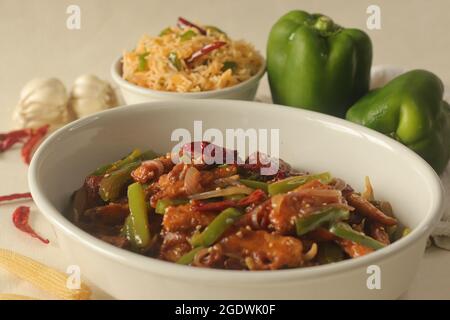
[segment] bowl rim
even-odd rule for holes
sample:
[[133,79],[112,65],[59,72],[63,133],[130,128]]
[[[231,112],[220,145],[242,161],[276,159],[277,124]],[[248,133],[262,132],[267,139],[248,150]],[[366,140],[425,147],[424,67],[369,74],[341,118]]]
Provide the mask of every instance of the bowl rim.
[[[277,105],[254,102],[212,99],[200,100],[175,100],[147,102],[111,109],[80,119],[68,124],[54,132],[40,145],[33,158],[29,170],[28,181],[31,193],[38,208],[48,221],[66,235],[80,243],[87,249],[92,250],[110,259],[129,267],[152,273],[185,281],[207,281],[211,283],[222,283],[232,281],[236,287],[261,282],[288,282],[294,280],[305,280],[317,277],[324,277],[339,273],[343,273],[372,264],[392,256],[412,246],[424,236],[428,236],[434,226],[440,218],[444,208],[444,190],[440,178],[426,161],[402,144],[376,131],[342,119],[312,111]],[[366,137],[370,138],[371,143],[377,142],[395,149],[409,158],[411,164],[420,168],[420,172],[429,181],[428,186],[432,192],[431,205],[421,222],[413,229],[409,235],[382,249],[365,256],[336,263],[310,267],[279,270],[248,272],[229,270],[198,268],[185,266],[140,255],[114,246],[94,237],[76,226],[65,217],[40,191],[40,183],[37,178],[40,165],[48,148],[66,132],[94,121],[103,117],[107,117],[116,113],[125,116],[135,110],[147,110],[151,113],[156,111],[151,106],[156,105],[166,109],[180,110],[180,104],[187,104],[193,107],[214,108],[217,103],[233,105],[239,103],[241,108],[272,109],[273,112],[292,113],[298,113],[312,121],[317,121],[329,124],[361,134]],[[182,107],[185,111],[190,108]]]
[[148,96],[158,96],[171,99],[188,98],[192,99],[201,98],[206,98],[220,96],[237,91],[245,90],[248,87],[253,85],[261,79],[265,73],[266,69],[266,62],[265,58],[261,56],[262,60],[262,64],[260,70],[254,75],[248,79],[242,82],[232,86],[220,89],[197,92],[177,92],[157,90],[142,87],[134,84],[122,78],[121,71],[123,57],[121,56],[115,60],[111,66],[110,71],[111,76],[115,83],[120,87],[141,95]]

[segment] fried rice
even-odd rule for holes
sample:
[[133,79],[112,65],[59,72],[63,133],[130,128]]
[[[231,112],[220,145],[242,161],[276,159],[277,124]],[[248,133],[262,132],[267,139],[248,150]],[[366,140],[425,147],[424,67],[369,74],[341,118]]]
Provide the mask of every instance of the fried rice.
[[[146,35],[142,36],[134,50],[123,53],[123,78],[128,81],[139,86],[156,90],[178,92],[196,92],[220,89],[236,85],[252,77],[262,68],[263,58],[250,44],[242,40],[236,41],[232,40],[223,32],[217,28],[205,26],[200,27],[184,26],[180,25],[163,30],[159,36],[153,37]],[[215,46],[219,47],[207,53],[202,52],[207,46]]]

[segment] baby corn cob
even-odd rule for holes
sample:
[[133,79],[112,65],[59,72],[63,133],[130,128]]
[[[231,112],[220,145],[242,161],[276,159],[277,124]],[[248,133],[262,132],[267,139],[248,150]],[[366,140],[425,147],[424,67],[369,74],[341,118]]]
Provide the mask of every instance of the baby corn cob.
[[15,294],[0,294],[0,300],[34,300],[36,299],[28,296],[19,295]]
[[74,300],[80,300],[89,299],[91,292],[90,288],[81,282],[80,289],[69,289],[66,284],[68,275],[51,268],[32,259],[8,250],[0,248],[0,267],[31,283],[37,287],[61,299]]

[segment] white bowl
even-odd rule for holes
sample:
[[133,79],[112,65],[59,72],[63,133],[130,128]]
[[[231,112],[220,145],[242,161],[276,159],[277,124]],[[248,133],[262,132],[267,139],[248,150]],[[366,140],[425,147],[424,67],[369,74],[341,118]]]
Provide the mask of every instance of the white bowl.
[[265,62],[263,59],[263,64],[257,74],[256,74],[249,79],[239,84],[222,89],[199,92],[190,92],[184,93],[154,90],[138,86],[122,78],[122,56],[115,61],[111,67],[111,75],[114,81],[119,87],[124,99],[127,104],[134,104],[159,100],[188,99],[221,99],[244,100],[250,101],[254,100],[259,83],[265,72]]
[[[171,298],[293,299],[340,298],[345,299],[397,298],[407,289],[415,274],[431,230],[441,215],[443,207],[443,190],[438,177],[429,165],[414,153],[392,139],[364,127],[336,118],[318,113],[292,108],[251,102],[219,100],[184,100],[180,101],[164,101],[117,108],[75,121],[54,133],[39,147],[30,166],[29,183],[33,198],[44,216],[51,222],[58,237],[58,243],[69,258],[80,266],[82,275],[116,298],[158,299]],[[170,150],[176,143],[170,141],[172,131],[177,128],[192,129],[194,120],[203,120],[203,129],[250,128],[280,128],[280,156],[294,166],[314,172],[330,171],[333,175],[343,178],[358,190],[363,190],[364,175],[370,176],[378,198],[391,201],[397,217],[413,230],[408,236],[387,247],[363,257],[328,265],[299,269],[253,272],[205,269],[183,266],[146,257],[114,247],[91,236],[68,221],[62,214],[68,210],[70,194],[81,185],[85,176],[99,165],[113,161],[135,147],[152,148],[161,153]],[[381,271],[381,289],[367,289],[368,275],[367,268],[371,265],[379,266]]]

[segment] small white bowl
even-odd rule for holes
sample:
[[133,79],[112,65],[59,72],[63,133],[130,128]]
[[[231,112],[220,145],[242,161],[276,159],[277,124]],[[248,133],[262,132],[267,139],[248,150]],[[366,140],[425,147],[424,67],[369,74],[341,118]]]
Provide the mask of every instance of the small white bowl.
[[[116,108],[75,121],[58,130],[45,140],[34,155],[29,171],[29,185],[34,200],[41,212],[53,224],[58,240],[58,244],[70,259],[71,263],[79,265],[83,276],[114,297],[124,299],[316,299],[390,299],[399,297],[409,286],[414,277],[423,254],[428,236],[441,215],[443,208],[443,190],[439,178],[428,164],[413,152],[394,140],[367,128],[327,115],[299,109],[253,102],[225,100],[177,100],[156,102]],[[413,229],[409,235],[387,247],[362,257],[326,265],[285,270],[252,272],[208,269],[183,266],[147,257],[117,248],[92,236],[75,226],[62,214],[68,210],[72,192],[81,186],[86,175],[100,165],[119,158],[134,148],[151,148],[160,153],[169,151],[177,142],[170,141],[173,129],[184,128],[192,131],[194,120],[203,120],[203,131],[209,128],[226,129],[280,129],[280,157],[297,168],[315,172],[329,171],[335,176],[344,179],[357,190],[364,190],[364,176],[370,176],[377,199],[390,201],[399,220]],[[379,271],[381,289],[370,289],[371,273]]]
[[259,72],[247,80],[236,85],[222,89],[199,92],[190,92],[184,93],[155,90],[138,86],[122,78],[122,56],[115,61],[111,67],[111,75],[114,81],[119,87],[126,103],[131,104],[161,100],[186,99],[222,99],[245,100],[250,101],[254,100],[259,83],[265,72],[265,61],[263,58],[263,63]]

